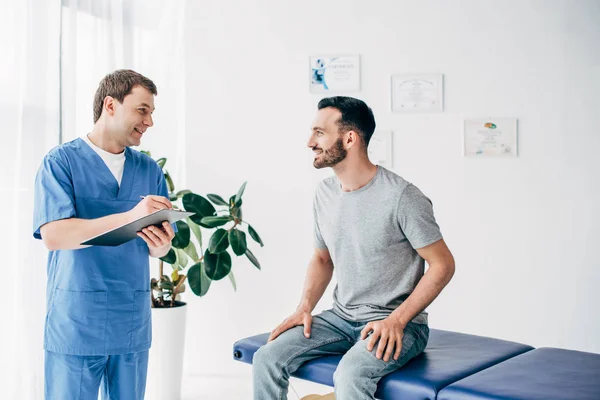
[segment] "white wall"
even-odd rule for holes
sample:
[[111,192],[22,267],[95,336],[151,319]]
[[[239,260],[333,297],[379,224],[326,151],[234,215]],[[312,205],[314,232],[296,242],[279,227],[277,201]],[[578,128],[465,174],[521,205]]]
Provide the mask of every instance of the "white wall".
[[[187,187],[201,193],[233,194],[244,180],[249,181],[245,197],[245,217],[257,228],[267,245],[262,249],[251,247],[264,266],[260,273],[242,258],[234,262],[239,289],[234,294],[227,280],[215,283],[206,298],[189,297],[186,371],[193,374],[247,374],[250,368],[232,361],[231,348],[236,339],[270,330],[294,309],[300,297],[305,269],[312,251],[311,198],[315,183],[329,172],[314,171],[306,141],[319,97],[308,92],[307,69],[309,54],[359,53],[362,61],[362,92],[355,93],[373,108],[379,128],[394,130],[394,171],[416,184],[433,200],[437,218],[458,265],[454,279],[429,310],[431,327],[491,336],[541,346],[557,346],[600,353],[600,289],[600,268],[594,249],[600,241],[599,185],[600,111],[600,2],[591,0],[433,1],[241,1],[209,0],[187,2]],[[520,155],[515,159],[466,159],[461,156],[461,124],[464,117],[518,117]],[[403,115],[390,112],[389,95],[390,74],[407,72],[437,72],[445,74],[445,113],[423,115]],[[319,307],[330,307],[331,290]]]

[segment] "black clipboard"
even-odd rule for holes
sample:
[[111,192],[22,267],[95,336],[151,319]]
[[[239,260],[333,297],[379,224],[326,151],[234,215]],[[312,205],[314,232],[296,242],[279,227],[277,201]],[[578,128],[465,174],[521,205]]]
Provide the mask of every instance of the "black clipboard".
[[137,233],[146,227],[154,225],[159,227],[162,226],[162,222],[167,221],[172,224],[180,220],[195,214],[196,213],[176,210],[163,209],[111,230],[84,241],[81,245],[108,246],[117,246],[129,241],[138,237]]

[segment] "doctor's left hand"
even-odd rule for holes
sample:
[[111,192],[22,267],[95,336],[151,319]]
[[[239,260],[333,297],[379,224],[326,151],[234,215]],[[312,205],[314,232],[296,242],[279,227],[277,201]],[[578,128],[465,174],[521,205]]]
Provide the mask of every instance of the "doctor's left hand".
[[159,258],[165,256],[171,248],[171,241],[175,235],[172,226],[166,221],[162,223],[162,227],[150,226],[145,228],[140,232],[138,232],[138,236],[142,238],[147,244],[149,248],[150,256]]

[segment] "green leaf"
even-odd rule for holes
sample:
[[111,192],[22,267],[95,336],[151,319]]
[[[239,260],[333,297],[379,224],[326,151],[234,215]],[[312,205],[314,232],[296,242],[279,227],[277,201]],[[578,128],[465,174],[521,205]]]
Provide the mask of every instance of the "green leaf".
[[224,225],[232,219],[228,216],[210,216],[202,218],[201,222],[205,225],[211,228],[212,228]]
[[178,232],[177,232],[172,240],[172,246],[179,249],[183,249],[189,245],[190,239],[190,229],[188,225],[183,221],[177,221],[176,224]]
[[[186,217],[186,221],[191,230],[194,234],[197,240],[200,247],[202,247],[202,234],[199,225],[194,222],[188,217],[187,219]],[[198,258],[194,259],[197,260]]]
[[173,265],[176,261],[177,257],[174,249],[170,249],[168,253],[164,256],[159,259],[161,260],[168,264]]
[[163,157],[164,158],[160,158],[156,161],[159,166],[161,169],[164,168],[164,167],[166,163],[167,159]]
[[176,201],[177,199],[178,201],[177,195],[173,193],[169,193],[169,200],[172,202]]
[[260,270],[261,270],[261,268],[260,264],[257,259],[252,252],[248,249],[247,249],[245,253],[248,259]]
[[201,196],[194,193],[188,193],[183,196],[182,201],[185,210],[190,212],[194,212],[196,214],[190,217],[192,221],[201,226],[207,228],[211,228],[201,223],[202,218],[209,216],[213,216],[217,213],[214,207],[208,200]]
[[165,171],[164,174],[165,179],[167,183],[168,189],[169,192],[173,192],[175,189],[175,187],[172,179],[168,171]]
[[179,270],[183,268],[180,265],[180,257],[178,252],[176,248],[173,248],[175,252],[176,258],[175,262],[171,265],[173,269],[176,269]]
[[140,152],[150,157],[151,157],[151,153],[150,151],[142,150]]
[[246,236],[244,232],[236,229],[232,229],[229,233],[228,238],[232,248],[233,252],[238,256],[245,254],[247,247]]
[[194,243],[191,240],[190,242],[186,248],[182,250],[193,260],[193,262],[197,262],[199,259]]
[[235,203],[238,208],[241,204],[240,202],[242,198],[243,193],[244,193],[247,182],[244,182],[238,191],[235,198]]
[[[177,255],[177,260],[179,265],[183,268],[184,268],[187,266],[188,262],[188,257],[186,252],[184,252],[184,250],[178,248],[176,249]],[[189,242],[188,245],[189,247]]]
[[253,227],[248,224],[248,231],[253,240],[257,242],[262,248],[264,245],[260,237]]
[[226,230],[221,228],[214,232],[209,241],[209,246],[208,250],[212,253],[215,254],[223,252],[229,247],[228,234]]
[[232,210],[235,208],[240,208],[242,205],[243,201],[240,199],[239,203],[236,203],[235,198],[236,196],[234,195],[230,197],[229,202],[230,210]]
[[231,209],[230,208],[230,213],[236,218],[241,220],[242,218],[242,208],[240,207],[235,207]]
[[204,296],[208,292],[211,282],[210,278],[206,275],[204,263],[198,262],[191,267],[188,271],[188,279],[189,285],[194,294],[198,296]]
[[237,291],[237,286],[236,281],[233,272],[234,271],[230,271],[230,273],[228,275],[229,278],[233,287],[234,291]]
[[231,269],[231,257],[228,252],[225,251],[217,254],[211,254],[208,249],[204,254],[204,259],[206,266],[206,275],[212,280],[218,280],[222,279],[230,273]]
[[216,194],[207,194],[208,199],[215,204],[222,206],[229,206],[229,204],[220,196]]
[[158,285],[161,289],[169,291],[173,290],[174,286],[172,282],[168,281],[162,281],[158,283]]
[[188,193],[193,193],[189,190],[181,190],[176,193],[176,197],[179,198],[183,197],[184,195]]

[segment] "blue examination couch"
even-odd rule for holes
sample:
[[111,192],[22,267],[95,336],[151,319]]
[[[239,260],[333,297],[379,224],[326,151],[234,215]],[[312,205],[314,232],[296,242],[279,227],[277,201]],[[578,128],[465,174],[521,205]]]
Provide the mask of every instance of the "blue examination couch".
[[[383,378],[379,383],[376,398],[384,400],[434,400],[479,400],[484,399],[505,400],[552,400],[557,399],[600,400],[600,355],[559,349],[542,348],[538,349],[523,344],[491,338],[440,330],[431,329],[428,345],[422,354],[409,362],[402,369]],[[292,376],[333,387],[333,375],[341,356],[326,356],[306,363]],[[269,334],[262,334],[240,340],[234,344],[234,359],[251,364],[255,352],[266,343]]]

